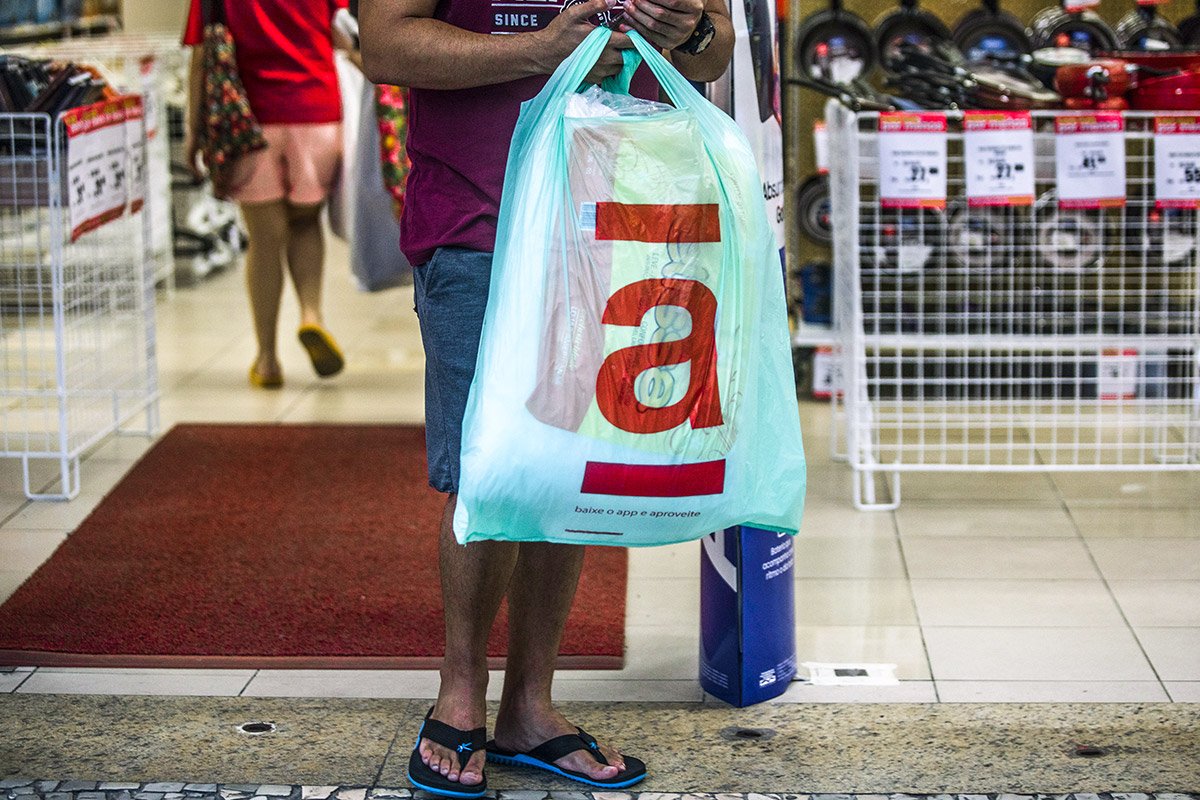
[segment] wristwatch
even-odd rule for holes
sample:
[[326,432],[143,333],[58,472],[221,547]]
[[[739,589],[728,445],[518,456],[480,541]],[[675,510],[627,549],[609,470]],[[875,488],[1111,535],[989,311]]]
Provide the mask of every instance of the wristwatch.
[[689,38],[683,43],[674,49],[686,54],[696,55],[704,51],[710,44],[715,36],[715,25],[707,13],[702,13],[694,30]]

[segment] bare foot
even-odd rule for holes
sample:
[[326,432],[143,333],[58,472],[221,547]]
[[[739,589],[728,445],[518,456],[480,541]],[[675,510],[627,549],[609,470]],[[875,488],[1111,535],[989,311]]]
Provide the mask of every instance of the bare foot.
[[[553,707],[515,712],[502,709],[497,719],[494,740],[498,746],[511,752],[527,752],[549,740],[562,735],[578,734],[578,729]],[[560,768],[581,773],[596,781],[611,780],[625,770],[625,762],[619,751],[605,744],[599,744],[599,750],[608,764],[602,764],[587,750],[574,751],[553,763]]]

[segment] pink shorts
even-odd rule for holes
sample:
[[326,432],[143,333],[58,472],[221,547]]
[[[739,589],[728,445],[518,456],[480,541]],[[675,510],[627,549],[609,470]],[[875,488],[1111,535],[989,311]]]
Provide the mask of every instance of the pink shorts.
[[339,166],[342,147],[341,122],[312,124],[280,124],[262,126],[268,147],[241,158],[234,167],[230,197],[240,203],[263,203],[285,199],[293,205],[313,205],[321,203],[328,197]]

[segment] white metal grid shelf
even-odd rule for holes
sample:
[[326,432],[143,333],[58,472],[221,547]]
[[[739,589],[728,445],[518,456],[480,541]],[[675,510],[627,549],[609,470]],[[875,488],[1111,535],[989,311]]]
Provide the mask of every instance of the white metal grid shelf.
[[[68,499],[79,493],[79,457],[105,437],[143,414],[147,433],[157,430],[157,384],[154,345],[154,283],[147,251],[149,221],[144,211],[126,214],[71,241],[69,215],[63,191],[66,145],[61,124],[44,114],[0,115],[0,456],[22,459],[25,494],[33,499]],[[31,462],[44,459],[58,462],[58,489],[41,495],[32,482]],[[129,170],[129,175],[144,175],[144,170]]]
[[182,106],[186,104],[188,51],[179,45],[178,38],[167,35],[112,32],[100,35],[25,44],[9,50],[30,57],[74,62],[98,69],[109,83],[124,93],[142,95],[147,121],[146,163],[149,174],[146,202],[150,224],[149,255],[153,259],[151,267],[155,282],[173,291],[175,283],[175,265],[172,247],[170,144],[167,129],[167,107],[171,104]]
[[[1055,198],[1054,113],[1034,113],[1036,203],[1033,207],[967,208],[960,115],[949,111],[947,210],[883,209],[878,199],[878,114],[856,114],[832,102],[827,113],[832,152],[831,186],[835,229],[835,328],[840,350],[844,396],[836,399],[840,431],[833,441],[855,470],[854,502],[858,508],[895,508],[899,503],[902,471],[1151,470],[1200,469],[1200,225],[1196,210],[1166,211],[1154,209],[1153,114],[1126,113],[1127,206],[1096,211],[1060,211]],[[890,498],[876,501],[877,477],[889,478]]]

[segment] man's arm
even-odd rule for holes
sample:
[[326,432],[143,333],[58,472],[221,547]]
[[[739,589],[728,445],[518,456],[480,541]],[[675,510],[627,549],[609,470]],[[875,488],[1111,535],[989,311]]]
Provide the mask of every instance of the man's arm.
[[[733,52],[734,36],[731,18],[725,0],[624,0],[625,17],[629,24],[653,44],[670,52],[671,61],[684,76],[694,81],[707,82],[720,78],[727,68]],[[714,38],[706,49],[694,56],[674,49],[688,40],[695,29],[702,12],[708,14],[715,28]]]
[[[563,10],[546,28],[538,31],[509,35],[478,34],[433,18],[438,0],[360,0],[360,39],[366,77],[373,82],[429,89],[461,89],[495,84],[532,76],[550,74],[594,28],[586,18],[607,8],[605,0],[591,0]],[[633,46],[627,36],[615,32],[588,80],[594,82],[618,72],[623,64],[619,50]]]

